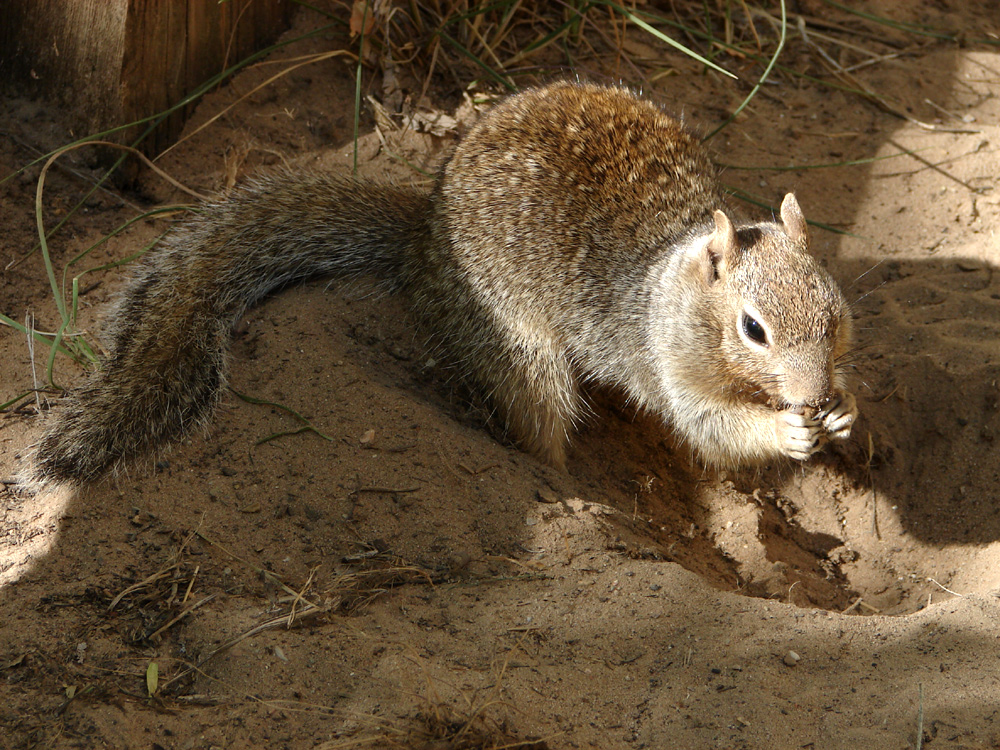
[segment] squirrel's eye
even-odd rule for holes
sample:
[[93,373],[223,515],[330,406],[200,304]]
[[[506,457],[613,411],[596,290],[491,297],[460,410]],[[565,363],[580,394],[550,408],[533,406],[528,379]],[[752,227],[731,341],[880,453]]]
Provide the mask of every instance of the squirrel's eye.
[[743,312],[741,322],[744,334],[752,341],[763,346],[767,346],[767,336],[764,328],[761,323],[745,312]]

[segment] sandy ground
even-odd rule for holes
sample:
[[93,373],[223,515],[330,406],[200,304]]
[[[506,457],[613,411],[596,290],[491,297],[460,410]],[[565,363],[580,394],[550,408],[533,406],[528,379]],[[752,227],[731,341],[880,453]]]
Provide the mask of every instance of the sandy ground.
[[[855,304],[861,352],[854,381],[862,415],[850,443],[807,464],[729,475],[701,469],[656,421],[623,407],[614,393],[591,393],[595,416],[580,430],[565,474],[549,469],[508,445],[479,402],[428,354],[402,300],[322,280],[289,290],[248,313],[233,346],[233,388],[296,409],[322,431],[258,441],[299,426],[285,411],[228,397],[210,428],[128,473],[74,498],[0,498],[0,748],[420,747],[653,748],[912,748],[954,748],[1000,748],[1000,456],[1000,279],[992,278],[1000,250],[1000,53],[924,41],[899,57],[858,70],[859,81],[894,98],[905,120],[855,95],[780,75],[710,146],[729,183],[773,205],[793,189],[809,217],[850,234],[813,230],[813,246]],[[195,190],[213,194],[255,169],[284,162],[349,170],[353,79],[343,60],[333,59],[295,73],[237,106],[159,161],[162,167]],[[0,187],[0,311],[52,331],[57,317],[39,256],[16,262],[32,247],[36,168]],[[143,208],[189,200],[147,173],[136,192],[97,194],[52,245],[60,265]],[[710,131],[748,91],[677,61],[677,73],[645,89],[699,131]],[[373,131],[369,114],[359,148],[363,175],[426,182],[400,159],[431,169],[453,136]],[[8,99],[0,112],[0,173],[72,139],[45,105]],[[0,336],[0,403],[44,380],[47,352],[4,327]],[[42,394],[0,414],[0,476],[11,476],[42,425],[37,413],[56,397]],[[987,3],[913,4],[914,19],[996,35],[1000,20]],[[118,270],[84,276],[79,326],[95,341],[123,275]],[[126,256],[169,227],[160,219],[140,222],[93,252],[80,269]],[[198,107],[188,133],[270,75],[271,69],[245,72]],[[81,197],[86,183],[57,169],[44,192],[49,226]],[[56,382],[78,382],[83,370],[59,357]],[[915,153],[853,166],[811,170],[801,167],[900,154]],[[459,99],[432,87],[428,102],[450,112]],[[816,65],[794,44],[783,59],[791,67]],[[64,162],[85,176],[96,169],[80,152]],[[286,54],[327,50],[332,41],[319,38]],[[609,57],[603,75],[629,78]]]

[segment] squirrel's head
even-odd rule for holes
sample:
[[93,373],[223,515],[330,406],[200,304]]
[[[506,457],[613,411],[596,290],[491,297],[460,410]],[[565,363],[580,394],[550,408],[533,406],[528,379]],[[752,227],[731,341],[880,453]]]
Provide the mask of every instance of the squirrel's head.
[[734,387],[747,390],[781,408],[822,406],[842,384],[835,364],[850,347],[852,335],[851,314],[839,288],[825,269],[808,253],[808,225],[793,194],[786,194],[781,206],[781,222],[765,222],[736,228],[723,211],[714,212],[715,228],[704,249],[699,265],[703,283],[708,286],[709,312],[715,319],[712,326],[721,337],[720,352],[726,372],[733,377]]

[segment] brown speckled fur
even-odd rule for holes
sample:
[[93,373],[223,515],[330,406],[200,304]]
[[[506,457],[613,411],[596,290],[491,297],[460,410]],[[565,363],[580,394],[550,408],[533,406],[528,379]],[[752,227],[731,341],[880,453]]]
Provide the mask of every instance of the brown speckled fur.
[[[805,224],[794,198],[786,197],[784,222],[730,225],[712,165],[698,141],[660,108],[624,89],[563,82],[512,96],[499,104],[460,142],[431,193],[310,173],[282,172],[257,179],[202,212],[141,263],[117,313],[110,354],[98,372],[60,404],[35,450],[28,481],[81,483],[181,435],[210,415],[226,382],[226,352],[232,328],[247,307],[281,285],[319,274],[376,274],[399,284],[455,363],[490,398],[522,448],[555,465],[564,464],[569,433],[580,410],[580,378],[619,386],[633,401],[662,415],[708,461],[735,465],[790,454],[779,416],[845,396],[835,364],[850,345],[850,316],[835,283],[806,252]],[[739,317],[748,303],[765,320],[772,339],[766,352],[749,347],[739,334]],[[819,446],[821,418],[806,415],[803,436]]]

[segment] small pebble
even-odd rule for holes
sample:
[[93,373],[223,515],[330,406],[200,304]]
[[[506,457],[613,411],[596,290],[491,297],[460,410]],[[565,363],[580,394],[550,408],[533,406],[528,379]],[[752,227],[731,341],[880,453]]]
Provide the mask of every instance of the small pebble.
[[536,492],[538,501],[545,503],[552,504],[558,503],[559,501],[558,497],[551,491],[547,489],[538,489]]
[[790,667],[794,667],[801,660],[801,656],[794,651],[790,651],[783,657],[783,663]]

